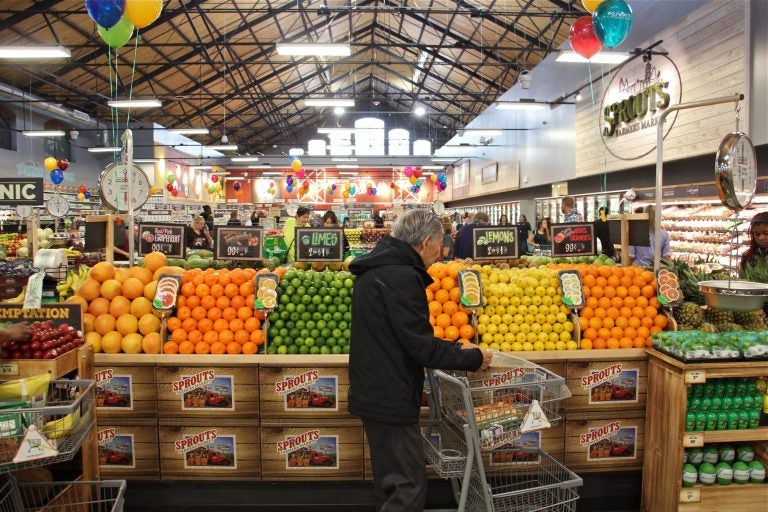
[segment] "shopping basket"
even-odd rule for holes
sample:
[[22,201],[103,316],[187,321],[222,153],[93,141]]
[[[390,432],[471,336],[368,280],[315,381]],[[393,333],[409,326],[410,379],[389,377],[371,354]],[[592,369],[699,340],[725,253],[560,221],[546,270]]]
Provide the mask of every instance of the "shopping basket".
[[123,510],[126,485],[125,480],[83,481],[40,483],[28,483],[18,484],[13,477],[7,477],[0,487],[0,512],[119,512]]

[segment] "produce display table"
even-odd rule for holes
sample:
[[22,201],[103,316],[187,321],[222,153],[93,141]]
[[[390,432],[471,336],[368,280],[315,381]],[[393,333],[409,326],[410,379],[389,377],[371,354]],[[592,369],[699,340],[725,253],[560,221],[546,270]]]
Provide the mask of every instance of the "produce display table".
[[[106,477],[148,480],[211,479],[223,477],[235,480],[358,480],[373,478],[362,423],[347,412],[348,355],[155,355],[99,354],[95,355],[101,473]],[[514,353],[564,376],[573,396],[565,402],[565,422],[541,433],[540,444],[552,455],[577,472],[641,469],[643,461],[647,378],[647,356],[644,349],[621,349],[613,350],[525,352]]]

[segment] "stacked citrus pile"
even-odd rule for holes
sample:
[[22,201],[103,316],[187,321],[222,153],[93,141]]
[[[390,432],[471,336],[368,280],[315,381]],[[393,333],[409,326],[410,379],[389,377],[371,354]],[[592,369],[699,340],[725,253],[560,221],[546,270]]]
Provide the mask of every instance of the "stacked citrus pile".
[[586,297],[585,306],[580,313],[581,340],[580,348],[587,349],[643,348],[651,346],[650,335],[667,327],[667,317],[658,311],[659,305],[656,296],[656,285],[653,272],[634,266],[625,267],[589,265],[553,265],[554,268],[575,268],[580,271]]
[[182,284],[175,315],[167,320],[167,330],[170,338],[163,344],[163,352],[169,354],[256,354],[265,341],[264,333],[261,327],[261,318],[254,310],[254,278],[256,271],[252,269],[220,270],[205,269],[191,269],[182,274]]
[[463,343],[474,342],[475,330],[469,322],[469,314],[460,305],[460,294],[458,280],[458,272],[466,267],[462,264],[457,262],[443,263],[439,262],[432,265],[428,271],[434,280],[428,287],[426,292],[430,316],[430,322],[433,327],[435,337],[449,341],[457,341]]

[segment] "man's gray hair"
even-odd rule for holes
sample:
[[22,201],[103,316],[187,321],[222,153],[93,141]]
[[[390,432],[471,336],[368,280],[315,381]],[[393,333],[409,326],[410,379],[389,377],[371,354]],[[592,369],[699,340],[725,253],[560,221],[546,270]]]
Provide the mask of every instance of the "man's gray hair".
[[442,238],[443,232],[442,224],[440,218],[434,214],[429,210],[423,208],[410,210],[406,212],[398,218],[392,228],[392,237],[400,240],[414,246],[420,245],[423,241],[429,237],[436,238]]

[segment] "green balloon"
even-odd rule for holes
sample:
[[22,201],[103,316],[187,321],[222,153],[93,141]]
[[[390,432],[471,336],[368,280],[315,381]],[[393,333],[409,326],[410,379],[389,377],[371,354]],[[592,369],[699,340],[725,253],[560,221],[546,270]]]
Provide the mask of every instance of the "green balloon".
[[167,175],[166,179],[168,184],[173,184],[175,180],[175,176],[173,175]]
[[97,25],[97,29],[103,40],[112,48],[116,49],[121,47],[127,43],[131,39],[134,30],[134,26],[127,17],[122,16],[118,22],[115,25],[108,29],[101,26]]

